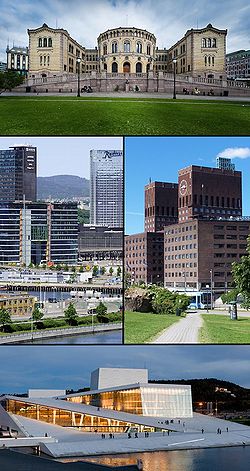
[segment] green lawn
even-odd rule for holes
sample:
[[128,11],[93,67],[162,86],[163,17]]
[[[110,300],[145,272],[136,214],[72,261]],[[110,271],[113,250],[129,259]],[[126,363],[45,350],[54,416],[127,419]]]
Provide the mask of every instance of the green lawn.
[[231,320],[229,316],[209,314],[203,314],[202,317],[204,321],[204,324],[200,331],[200,343],[206,343],[233,344],[231,343],[250,344],[250,318],[240,318],[236,321]]
[[124,315],[124,325],[125,343],[130,344],[137,344],[148,343],[152,341],[156,336],[159,333],[166,328],[169,327],[181,318],[175,316],[136,312],[126,311]]
[[250,129],[250,104],[246,102],[193,100],[185,100],[180,98],[176,100],[156,98],[152,99],[142,98],[114,98],[88,97],[84,98],[43,96],[7,97],[1,96],[0,101],[0,135],[249,135]]

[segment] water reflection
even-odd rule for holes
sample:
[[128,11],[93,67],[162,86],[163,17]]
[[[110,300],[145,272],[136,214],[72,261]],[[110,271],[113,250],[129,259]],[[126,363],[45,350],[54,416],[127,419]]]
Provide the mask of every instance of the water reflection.
[[224,448],[220,448],[193,450],[164,451],[154,452],[103,456],[68,459],[60,460],[65,462],[74,461],[89,461],[95,463],[112,466],[118,466],[133,465],[137,463],[137,460],[141,459],[143,463],[143,471],[209,471],[213,470],[226,471],[249,471],[250,453],[250,447],[228,447]]

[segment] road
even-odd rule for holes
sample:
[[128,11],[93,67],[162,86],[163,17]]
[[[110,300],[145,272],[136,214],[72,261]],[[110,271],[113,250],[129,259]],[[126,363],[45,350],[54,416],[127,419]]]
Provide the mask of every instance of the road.
[[199,312],[193,312],[187,314],[185,318],[181,319],[181,320],[165,330],[151,343],[156,344],[180,344],[199,343],[198,338],[199,330],[201,327],[203,322],[201,316]]

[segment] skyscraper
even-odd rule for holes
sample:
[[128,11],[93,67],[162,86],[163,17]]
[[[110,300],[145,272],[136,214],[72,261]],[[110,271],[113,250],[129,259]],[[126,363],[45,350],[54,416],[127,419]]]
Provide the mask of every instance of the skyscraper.
[[178,183],[156,182],[151,182],[145,186],[144,196],[145,198],[145,212],[144,227],[146,232],[155,232],[164,231],[165,225],[176,223],[178,220]]
[[90,223],[94,225],[117,227],[123,227],[123,152],[120,150],[90,150]]
[[24,195],[27,201],[36,201],[37,189],[37,148],[32,146],[14,146],[7,150],[0,150],[0,203],[5,203],[22,200]]

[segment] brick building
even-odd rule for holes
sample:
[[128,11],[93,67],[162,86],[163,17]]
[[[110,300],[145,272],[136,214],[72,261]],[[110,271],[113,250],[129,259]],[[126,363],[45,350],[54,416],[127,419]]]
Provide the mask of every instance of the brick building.
[[145,221],[144,219],[145,227],[144,226],[145,232],[156,232],[163,231],[165,225],[176,223],[178,220],[178,184],[174,183],[160,182],[152,182],[145,186]]
[[154,284],[163,283],[164,267],[163,268],[164,245],[164,232],[155,233],[157,232],[144,232],[137,234],[129,235],[125,237],[125,269],[131,276],[131,281],[137,283],[141,281]]

